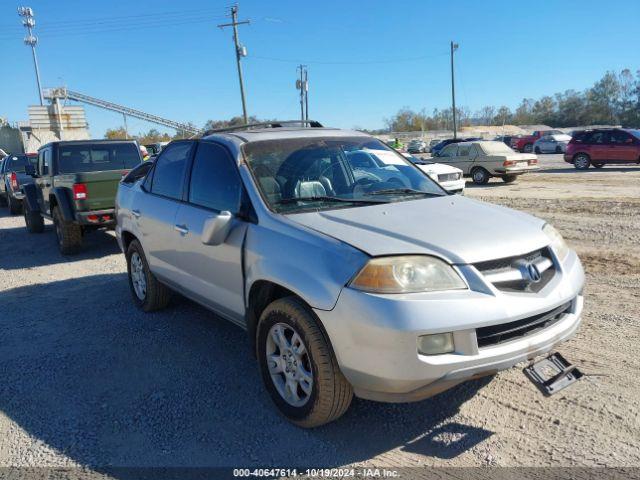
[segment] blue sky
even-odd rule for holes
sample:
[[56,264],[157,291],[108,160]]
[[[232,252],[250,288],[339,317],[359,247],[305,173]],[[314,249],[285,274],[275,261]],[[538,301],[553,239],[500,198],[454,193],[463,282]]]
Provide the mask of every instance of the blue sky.
[[[243,62],[249,114],[264,118],[296,119],[299,114],[298,93],[295,89],[296,63],[308,63],[310,84],[310,116],[330,126],[378,128],[403,105],[418,109],[448,108],[450,102],[449,43],[453,39],[461,45],[456,55],[457,104],[476,110],[486,104],[516,106],[523,97],[536,97],[570,89],[583,90],[609,70],[640,69],[638,26],[639,1],[459,1],[287,1],[241,0],[240,19],[251,19],[251,25],[240,27],[240,37],[250,54]],[[179,121],[191,121],[201,126],[207,119],[224,119],[241,113],[237,75],[230,29],[218,29],[232,0],[142,1],[33,0],[26,4],[35,10],[43,86],[65,85],[74,90]],[[13,0],[0,1],[0,57],[5,73],[0,81],[0,114],[12,121],[27,119],[27,105],[38,103],[30,50],[22,44],[23,33]],[[101,138],[106,128],[122,126],[120,115],[86,106],[91,133]],[[153,127],[146,122],[130,119],[128,128],[135,133]]]

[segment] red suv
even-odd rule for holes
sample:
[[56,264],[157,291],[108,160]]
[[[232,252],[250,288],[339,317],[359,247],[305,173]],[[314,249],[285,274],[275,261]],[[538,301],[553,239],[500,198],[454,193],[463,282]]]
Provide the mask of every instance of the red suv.
[[567,163],[572,163],[577,170],[587,170],[591,164],[596,168],[600,168],[607,164],[623,164],[640,163],[640,130],[626,129],[595,129],[575,133],[572,139],[568,144],[564,158]]

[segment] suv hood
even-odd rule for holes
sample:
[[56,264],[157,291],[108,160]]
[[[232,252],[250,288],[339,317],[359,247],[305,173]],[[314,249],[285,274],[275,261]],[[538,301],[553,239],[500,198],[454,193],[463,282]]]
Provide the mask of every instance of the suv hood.
[[440,197],[361,207],[340,209],[328,211],[293,214],[286,216],[291,220],[319,232],[344,242],[372,256],[411,254],[437,255],[455,263],[473,263],[527,253],[548,245],[550,241],[542,231],[544,221],[524,213],[459,196],[444,196]]

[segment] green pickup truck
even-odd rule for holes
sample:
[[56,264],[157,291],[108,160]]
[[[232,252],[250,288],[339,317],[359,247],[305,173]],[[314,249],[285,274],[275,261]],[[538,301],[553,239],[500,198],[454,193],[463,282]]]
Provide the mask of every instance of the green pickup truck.
[[123,176],[142,161],[137,143],[133,141],[115,140],[85,140],[81,141],[60,141],[47,144],[39,149],[37,166],[30,169],[29,173],[35,178],[34,183],[22,186],[25,197],[23,212],[27,229],[30,233],[40,233],[44,231],[44,218],[53,221],[60,251],[63,255],[76,253],[81,247],[83,234],[88,231],[100,228],[109,228],[115,225],[114,206],[119,182]]

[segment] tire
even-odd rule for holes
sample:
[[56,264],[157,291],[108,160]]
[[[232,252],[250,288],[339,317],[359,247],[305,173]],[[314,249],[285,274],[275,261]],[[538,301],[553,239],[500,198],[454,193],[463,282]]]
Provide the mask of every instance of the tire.
[[483,185],[487,184],[490,178],[490,174],[482,167],[475,167],[471,172],[471,176],[474,183],[478,185]]
[[23,205],[23,214],[25,221],[26,228],[29,233],[42,233],[44,230],[44,220],[40,213],[31,211],[28,203],[25,198]]
[[587,170],[589,167],[591,163],[590,158],[587,154],[579,153],[581,154],[576,155],[573,160],[574,166],[576,169],[581,170]]
[[[268,393],[280,412],[291,422],[301,427],[312,428],[334,421],[344,414],[350,405],[353,395],[353,389],[340,370],[329,341],[319,324],[318,320],[302,301],[294,297],[284,297],[273,302],[262,312],[257,328],[257,356],[262,377]],[[289,395],[289,399],[285,398],[293,385],[295,389],[295,395]],[[300,344],[303,348],[303,353],[299,355]],[[268,361],[267,356],[278,361]],[[307,377],[311,381],[298,380]],[[276,338],[285,338],[279,343]],[[283,336],[277,335],[278,331],[282,332]]]
[[532,153],[533,148],[533,144],[529,143],[524,145],[523,150],[524,153]]
[[7,206],[8,201],[7,203],[8,194],[4,194],[6,195],[0,195],[0,206]]
[[512,183],[516,181],[517,177],[517,175],[504,175],[503,174],[502,179],[505,183]]
[[22,204],[12,199],[11,195],[7,195],[7,202],[10,214],[13,215],[17,215],[21,213],[22,213]]
[[596,163],[598,164],[593,164],[594,167],[598,169],[603,168],[605,164],[603,163]]
[[54,207],[53,211],[53,215],[54,228],[56,235],[59,249],[61,254],[66,255],[70,255],[75,254],[79,251],[82,244],[82,231],[80,226],[71,222],[66,222],[63,218],[59,207]]
[[[128,278],[130,288],[134,303],[142,311],[149,312],[162,309],[166,307],[171,299],[172,293],[170,289],[160,282],[150,270],[143,250],[140,244],[137,240],[133,240],[128,247],[126,254]],[[139,282],[144,282],[142,289]]]
[[563,153],[563,151],[561,147],[559,146],[557,146],[555,150],[556,155],[557,154],[559,154]]
[[541,154],[541,151],[539,147],[535,147],[535,153],[537,154]]

